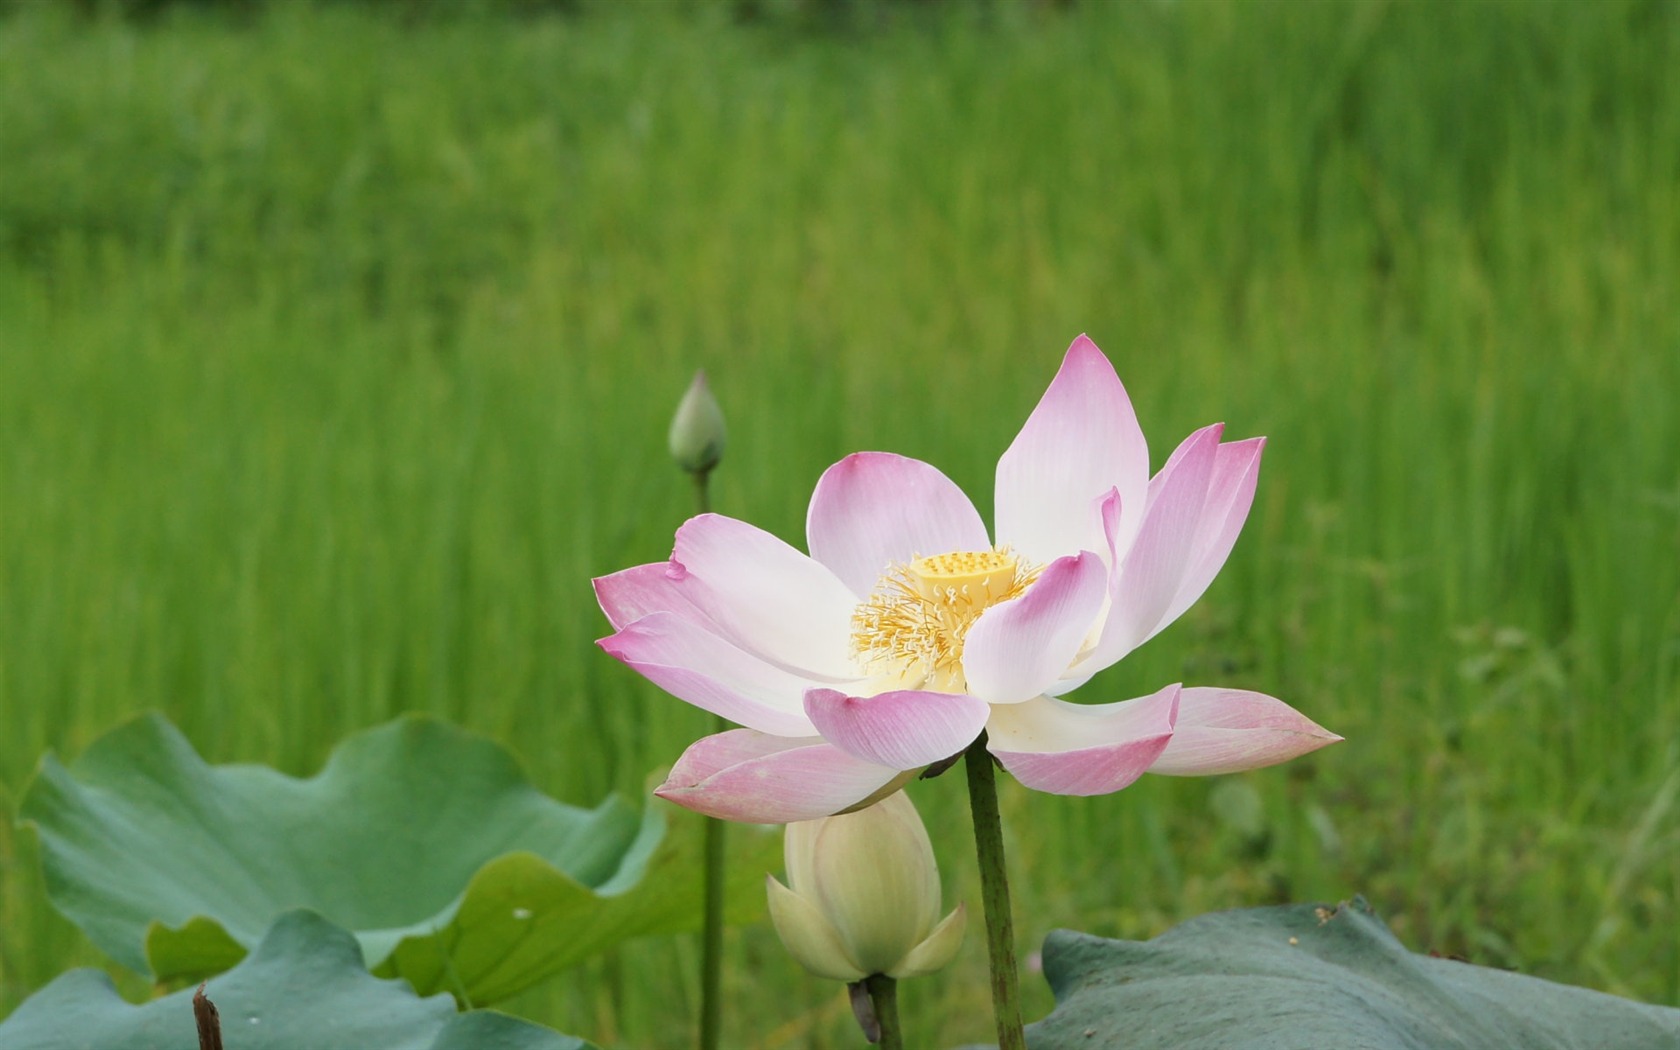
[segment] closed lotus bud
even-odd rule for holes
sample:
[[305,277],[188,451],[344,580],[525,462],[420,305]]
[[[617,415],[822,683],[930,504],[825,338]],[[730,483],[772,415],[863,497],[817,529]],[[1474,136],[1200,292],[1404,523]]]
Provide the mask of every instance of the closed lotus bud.
[[704,371],[697,372],[679,405],[669,430],[669,449],[676,462],[686,471],[699,474],[710,471],[720,460],[727,443],[726,427],[721,409],[709,389]]
[[908,797],[902,791],[865,810],[787,825],[784,850],[789,886],[768,878],[770,916],[785,947],[802,966],[818,976],[854,983],[876,973],[902,979],[934,972],[948,963],[960,947],[965,927],[965,909],[961,905],[941,920],[940,888],[936,863],[926,829]]

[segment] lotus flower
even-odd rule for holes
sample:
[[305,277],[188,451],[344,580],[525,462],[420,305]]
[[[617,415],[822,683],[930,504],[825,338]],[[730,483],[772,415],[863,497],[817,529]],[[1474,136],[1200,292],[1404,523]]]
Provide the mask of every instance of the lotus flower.
[[770,916],[781,940],[797,961],[816,976],[852,982],[879,973],[901,980],[943,969],[961,946],[967,915],[962,905],[941,919],[939,872],[926,828],[908,797],[900,791],[875,804],[852,813],[787,825],[784,852],[789,886],[767,875]]
[[1146,771],[1174,775],[1226,773],[1274,764],[1340,740],[1276,698],[1243,690],[1170,685],[1150,695],[1114,703],[1080,704],[1059,699],[1163,629],[1202,594],[1223,564],[1250,509],[1264,438],[1221,443],[1221,423],[1195,431],[1151,478],[1146,442],[1120,379],[1096,345],[1083,335],[1072,344],[1056,377],[997,466],[993,535],[966,496],[934,466],[879,451],[851,454],[822,474],[808,509],[809,556],[751,524],[711,513],[692,518],[677,531],[672,558],[596,579],[596,595],[615,631],[601,647],[675,696],[745,727],[705,737],[687,749],[657,793],[690,809],[731,820],[779,824],[839,813],[886,796],[929,766],[962,752],[984,731],[991,754],[1024,786],[1057,794],[1088,795],[1119,791]]

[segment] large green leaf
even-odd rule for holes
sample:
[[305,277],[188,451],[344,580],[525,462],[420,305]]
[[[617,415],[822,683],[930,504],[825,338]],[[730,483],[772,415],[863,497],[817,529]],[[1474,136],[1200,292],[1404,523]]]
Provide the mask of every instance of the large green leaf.
[[[519,1019],[483,1010],[459,1015],[450,996],[419,999],[405,983],[378,979],[366,973],[356,939],[312,912],[300,910],[283,915],[249,956],[234,969],[210,981],[206,993],[219,1012],[225,1045],[236,1050],[367,1050],[470,1050],[581,1050],[590,1044]],[[198,1045],[192,988],[135,1006],[121,998],[104,972],[85,969],[64,974],[24,1003],[0,1025],[0,1050],[177,1050]]]
[[1652,1006],[1508,972],[1408,952],[1360,899],[1337,907],[1295,905],[1226,912],[1194,918],[1148,942],[1106,940],[1068,931],[1052,932],[1044,947],[1044,971],[1058,1002],[1052,1015],[1028,1028],[1029,1044],[1036,1049],[1106,1046],[1271,1050],[1335,1046],[1347,1050],[1485,1050],[1490,1047],[1590,1048],[1680,1046],[1680,1010]]
[[[639,815],[619,798],[588,811],[561,804],[533,789],[504,748],[434,720],[413,716],[346,738],[317,776],[303,781],[255,766],[209,767],[172,725],[148,715],[102,737],[68,770],[49,755],[24,795],[19,816],[38,830],[50,899],[115,960],[164,981],[199,978],[234,965],[280,913],[300,906],[312,909],[354,932],[368,965],[387,975],[408,977],[421,993],[446,988],[472,1004],[495,1001],[632,935],[695,928],[699,914],[699,819],[680,812],[669,836],[663,803]],[[744,863],[732,866],[731,898],[742,914],[762,905],[762,876],[775,854],[771,835],[741,837]]]

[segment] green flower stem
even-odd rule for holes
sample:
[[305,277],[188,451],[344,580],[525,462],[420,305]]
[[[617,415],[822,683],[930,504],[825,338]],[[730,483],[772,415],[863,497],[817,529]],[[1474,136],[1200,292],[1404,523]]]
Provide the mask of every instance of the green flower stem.
[[981,878],[991,976],[991,987],[999,1050],[1024,1050],[1025,1044],[1019,1002],[1017,965],[1001,821],[992,756],[987,749],[987,736],[983,731],[968,749],[965,758],[969,796]]
[[[702,942],[701,1023],[699,1045],[703,1050],[718,1050],[721,1027],[721,959],[724,924],[726,842],[726,823],[716,818],[706,818],[704,840],[705,880],[704,919]],[[717,728],[721,731],[728,727],[720,717]]]
[[[726,823],[716,818],[707,817],[704,826],[704,915],[702,932],[700,1050],[717,1050],[720,1044],[721,1024],[721,960],[724,926],[726,848]],[[710,513],[709,484],[710,469],[693,471],[699,514]],[[728,728],[728,722],[720,716],[714,721],[714,732],[722,732]]]
[[696,471],[691,474],[695,484],[696,492],[697,514],[704,514],[710,513],[709,483],[710,469],[703,471]]
[[896,986],[897,982],[894,978],[878,973],[865,978],[864,983],[872,1003],[879,1030],[878,1044],[881,1050],[903,1050],[903,1037],[898,1015]]

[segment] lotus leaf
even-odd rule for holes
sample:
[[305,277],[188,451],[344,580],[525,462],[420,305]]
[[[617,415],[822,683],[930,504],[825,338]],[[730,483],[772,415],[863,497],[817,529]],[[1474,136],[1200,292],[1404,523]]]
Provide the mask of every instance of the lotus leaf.
[[1052,932],[1043,950],[1044,971],[1058,1002],[1050,1016],[1028,1028],[1028,1044],[1036,1050],[1106,1046],[1268,1050],[1335,1046],[1344,1050],[1484,1050],[1489,1047],[1586,1048],[1680,1045],[1680,1009],[1651,1006],[1523,975],[1407,951],[1361,899],[1337,906],[1294,905],[1225,912],[1194,918],[1146,942],[1108,940],[1069,931]]
[[[391,1050],[463,1050],[493,1046],[503,1050],[585,1050],[589,1044],[522,1020],[489,1011],[458,1012],[448,995],[419,999],[403,982],[377,979],[365,971],[356,939],[312,912],[301,910],[283,914],[240,965],[209,982],[205,992],[217,1008],[226,1045],[244,1050],[316,1050],[384,1048]],[[171,1050],[198,1045],[191,987],[136,1006],[122,999],[104,972],[84,968],[62,975],[26,1001],[0,1025],[0,1050]]]
[[[699,820],[658,803],[640,814],[616,796],[590,811],[565,805],[535,790],[505,748],[433,719],[413,715],[346,738],[315,777],[299,779],[259,766],[209,766],[169,722],[149,714],[102,736],[68,769],[49,754],[21,800],[20,818],[37,829],[50,900],[111,957],[164,983],[198,979],[234,966],[282,912],[304,906],[353,932],[368,966],[385,975],[407,977],[421,993],[447,989],[468,1005],[496,1001],[631,936],[696,928],[699,921]],[[737,917],[763,905],[761,880],[776,854],[770,835],[742,835],[730,896]],[[667,836],[667,811],[679,825]]]

